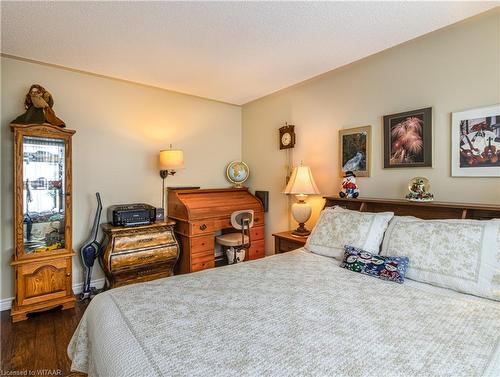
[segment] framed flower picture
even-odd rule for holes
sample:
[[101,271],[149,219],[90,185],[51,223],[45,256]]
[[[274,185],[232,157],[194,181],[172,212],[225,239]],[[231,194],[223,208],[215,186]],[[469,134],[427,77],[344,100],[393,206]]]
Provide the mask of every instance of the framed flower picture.
[[500,104],[497,105],[452,113],[452,135],[451,139],[452,145],[451,152],[452,176],[457,177],[500,177]]
[[384,116],[384,168],[432,167],[432,107]]
[[365,126],[361,127],[346,129],[341,129],[339,132],[340,168],[340,173],[342,177],[347,171],[351,171],[358,177],[370,177],[371,157],[371,126]]

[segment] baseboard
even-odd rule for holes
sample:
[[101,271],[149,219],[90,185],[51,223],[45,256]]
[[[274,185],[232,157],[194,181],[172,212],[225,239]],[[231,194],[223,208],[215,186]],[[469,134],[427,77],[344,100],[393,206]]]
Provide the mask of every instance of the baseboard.
[[[11,309],[13,299],[15,299],[12,297],[0,300],[0,311],[2,311]],[[92,280],[91,285],[92,286],[98,288],[96,289],[100,289],[104,286],[105,282],[105,278],[99,278],[101,279]],[[73,290],[74,294],[78,294],[82,292],[83,286],[83,282],[79,283],[77,283],[73,285]]]

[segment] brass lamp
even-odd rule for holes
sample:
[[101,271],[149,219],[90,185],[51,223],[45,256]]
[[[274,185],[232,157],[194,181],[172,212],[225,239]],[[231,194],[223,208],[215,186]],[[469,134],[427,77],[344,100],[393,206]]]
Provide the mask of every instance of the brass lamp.
[[159,156],[160,176],[162,179],[162,207],[164,210],[165,192],[165,187],[164,180],[170,175],[174,175],[178,169],[184,169],[184,160],[183,151],[181,150],[172,149],[172,145],[170,145],[170,149],[166,150],[161,150]]
[[292,214],[294,218],[299,224],[298,228],[291,232],[293,235],[302,236],[306,236],[310,234],[309,230],[305,228],[305,224],[310,218],[312,210],[310,205],[304,201],[308,195],[314,195],[320,193],[316,185],[310,169],[308,166],[301,166],[294,168],[289,181],[283,193],[286,194],[295,195],[298,201],[292,205]]

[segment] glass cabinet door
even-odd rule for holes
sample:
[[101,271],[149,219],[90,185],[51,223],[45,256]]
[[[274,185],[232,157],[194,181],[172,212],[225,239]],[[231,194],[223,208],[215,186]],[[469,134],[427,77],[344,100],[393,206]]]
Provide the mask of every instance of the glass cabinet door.
[[65,175],[65,139],[23,136],[23,231],[24,253],[29,254],[47,252],[65,248],[65,242]]

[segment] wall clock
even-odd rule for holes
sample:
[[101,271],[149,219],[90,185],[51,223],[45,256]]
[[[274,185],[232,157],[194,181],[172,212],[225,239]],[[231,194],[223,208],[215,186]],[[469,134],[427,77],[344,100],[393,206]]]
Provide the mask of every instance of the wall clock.
[[294,130],[295,125],[289,125],[287,124],[279,129],[280,147],[280,149],[286,149],[293,148],[295,144],[296,138]]

